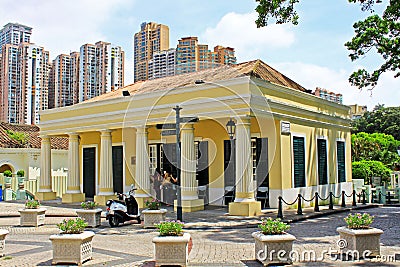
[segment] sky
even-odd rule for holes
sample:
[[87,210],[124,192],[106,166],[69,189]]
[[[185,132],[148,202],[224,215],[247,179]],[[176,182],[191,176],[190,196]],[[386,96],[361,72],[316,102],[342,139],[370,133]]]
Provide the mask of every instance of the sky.
[[298,27],[290,24],[278,25],[272,24],[263,28],[257,28],[254,22],[257,17],[255,10],[256,4],[255,0],[150,0],[143,1],[131,0],[0,0],[0,26],[12,22],[17,22],[33,28],[31,41],[49,51],[52,60],[59,54],[79,51],[80,45],[102,41],[110,42],[122,47],[126,54],[125,75],[125,85],[133,83],[133,35],[140,30],[140,23],[151,21],[168,25],[170,30],[170,47],[175,47],[180,38],[188,36],[198,36],[200,44],[208,44],[211,49],[215,45],[235,47],[238,62],[260,59],[308,89],[319,87],[343,94],[344,104],[352,104],[367,105],[369,110],[379,103],[388,106],[400,106],[400,78],[394,79],[394,73],[384,73],[374,91],[360,90],[348,84],[348,77],[354,71],[360,68],[371,70],[378,68],[383,61],[374,53],[352,63],[348,56],[349,52],[344,45],[345,41],[350,41],[354,33],[352,26],[354,22],[366,17],[370,13],[362,12],[358,4],[349,4],[347,0],[301,0],[297,7],[300,17]]

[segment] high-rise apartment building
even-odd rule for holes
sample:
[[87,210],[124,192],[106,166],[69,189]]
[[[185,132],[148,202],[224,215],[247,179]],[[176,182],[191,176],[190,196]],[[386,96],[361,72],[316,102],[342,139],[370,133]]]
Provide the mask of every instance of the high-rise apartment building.
[[204,44],[199,44],[197,37],[184,37],[179,40],[177,45],[176,66],[176,74],[180,74],[193,72],[201,70],[213,68],[226,64],[236,64],[235,52],[233,48],[220,46],[215,46],[213,51],[209,51],[208,45]]
[[1,93],[0,100],[1,111],[0,116],[0,120],[11,123],[30,124],[35,124],[39,122],[39,112],[48,108],[48,83],[50,66],[49,65],[49,52],[45,51],[44,48],[30,43],[20,43],[19,45],[5,44],[2,48],[2,53],[0,71],[0,89]]
[[149,79],[149,69],[148,62],[153,59],[153,54],[161,51],[169,49],[169,30],[168,26],[152,22],[147,23],[145,22],[141,24],[141,30],[134,34],[134,82],[138,81],[145,80]]
[[153,54],[153,59],[148,62],[149,74],[149,79],[153,79],[165,77],[170,76],[174,76],[175,74],[176,58],[176,49],[171,49],[159,52]]
[[79,92],[78,103],[102,94],[113,91],[124,86],[124,53],[121,47],[113,45],[112,44],[99,41],[95,45],[89,44],[82,45],[80,49],[79,72]]
[[341,93],[337,94],[328,90],[323,88],[317,87],[314,93],[314,95],[327,100],[330,101],[335,102],[339,104],[342,104],[343,102],[343,97]]
[[32,32],[32,28],[27,26],[16,23],[7,23],[0,31],[0,47],[1,47],[6,44],[10,44],[17,45],[21,43],[30,43],[30,37]]
[[69,55],[62,54],[56,57],[52,64],[52,68],[50,73],[49,84],[49,108],[52,108],[68,106],[77,103],[78,97],[79,63],[79,53],[74,52]]

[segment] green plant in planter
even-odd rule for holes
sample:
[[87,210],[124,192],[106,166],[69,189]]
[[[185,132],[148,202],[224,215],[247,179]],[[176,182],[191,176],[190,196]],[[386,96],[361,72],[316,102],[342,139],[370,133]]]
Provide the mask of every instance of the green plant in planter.
[[4,176],[7,177],[12,177],[12,172],[9,170],[5,170],[3,173]]
[[81,207],[84,209],[95,209],[98,205],[99,204],[93,201],[87,201],[85,202],[81,202]]
[[150,210],[159,210],[161,205],[160,201],[156,199],[152,199],[151,201],[147,200],[145,202],[145,207]]
[[39,208],[40,204],[41,203],[37,200],[27,200],[25,203],[25,208],[28,209],[35,209]]
[[155,225],[157,226],[160,236],[179,236],[183,235],[183,223],[179,221],[165,221]]
[[270,218],[263,219],[261,224],[258,225],[258,226],[261,230],[263,234],[267,235],[271,235],[284,234],[286,230],[287,230],[291,227],[286,223],[282,222],[279,218],[277,219],[273,219],[269,217]]
[[88,225],[85,221],[85,220],[79,217],[75,218],[77,219],[67,219],[69,220],[64,219],[61,223],[57,224],[57,227],[62,231],[61,234],[79,234],[83,232],[84,230]]
[[17,176],[20,177],[24,177],[25,173],[26,172],[22,169],[17,171]]
[[374,219],[374,216],[369,215],[371,214],[366,213],[360,214],[362,213],[358,213],[354,214],[350,214],[345,218],[344,219],[346,223],[348,228],[353,229],[368,229],[372,223]]

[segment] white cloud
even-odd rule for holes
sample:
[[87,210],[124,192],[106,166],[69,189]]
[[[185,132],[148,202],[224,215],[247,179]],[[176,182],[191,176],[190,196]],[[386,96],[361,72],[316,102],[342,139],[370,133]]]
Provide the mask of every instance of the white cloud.
[[72,51],[79,51],[80,46],[86,43],[93,43],[97,41],[108,41],[106,36],[102,33],[102,27],[112,16],[114,11],[121,7],[122,2],[127,4],[133,0],[115,0],[111,1],[105,0],[79,0],[59,1],[49,0],[31,1],[2,0],[0,12],[0,17],[3,24],[10,22],[16,22],[33,27],[31,41],[38,45],[42,46],[49,51],[51,59],[55,58],[58,54],[65,53]]
[[400,92],[400,79],[393,78],[394,74],[392,73],[384,73],[376,86],[372,92],[367,90],[360,90],[350,85],[348,81],[348,78],[351,73],[343,69],[337,70],[312,64],[310,64],[299,62],[287,62],[283,63],[273,64],[277,69],[287,76],[305,87],[314,91],[316,87],[321,87],[331,91],[343,94],[344,104],[354,104],[367,105],[370,111],[377,103],[384,104],[387,106],[399,106]]
[[269,25],[268,27],[260,28],[256,27],[255,22],[257,15],[254,11],[253,13],[241,14],[231,12],[222,17],[216,26],[212,28],[207,28],[205,32],[202,34],[200,42],[212,45],[220,45],[234,47],[238,58],[238,62],[255,59],[265,50],[270,49],[286,47],[290,47],[294,43],[295,39],[294,33],[291,30],[291,26],[287,25]]

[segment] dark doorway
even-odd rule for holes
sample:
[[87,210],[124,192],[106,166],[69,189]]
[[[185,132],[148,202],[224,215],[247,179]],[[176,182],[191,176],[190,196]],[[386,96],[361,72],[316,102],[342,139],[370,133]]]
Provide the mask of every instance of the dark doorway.
[[235,189],[236,171],[236,165],[235,144],[235,140],[224,140],[224,189],[223,204],[227,205],[234,200],[235,192],[234,187]]
[[261,201],[262,207],[265,208],[269,207],[269,177],[268,154],[268,138],[256,138],[256,158],[255,163],[256,161],[255,179],[257,182],[257,200]]
[[123,163],[124,165],[123,156],[123,146],[113,146],[112,149],[112,161],[113,167],[112,165],[113,171],[113,191],[116,192],[122,193],[124,189],[123,188]]
[[95,182],[96,154],[96,150],[95,146],[90,148],[83,148],[83,190],[87,198],[93,198],[95,194]]
[[176,144],[174,143],[170,143],[168,144],[163,144],[162,148],[163,150],[163,159],[162,157],[163,163],[163,170],[161,171],[165,171],[171,174],[172,174],[172,176],[176,178],[177,176],[177,167],[176,169],[177,163],[176,148]]

